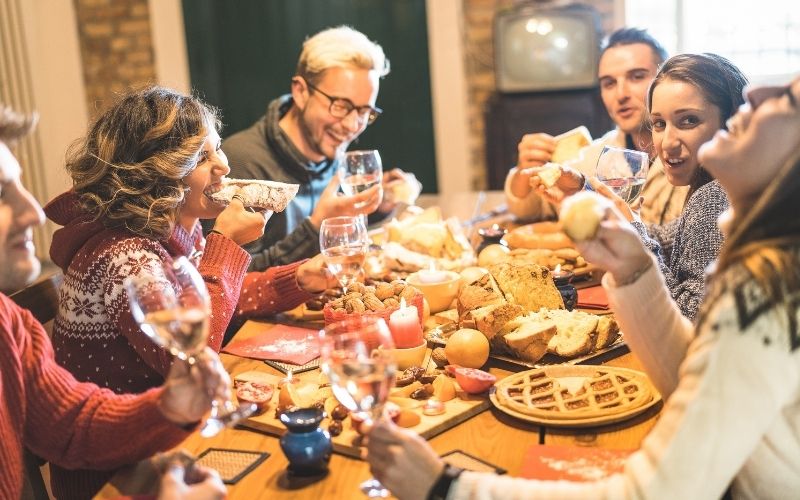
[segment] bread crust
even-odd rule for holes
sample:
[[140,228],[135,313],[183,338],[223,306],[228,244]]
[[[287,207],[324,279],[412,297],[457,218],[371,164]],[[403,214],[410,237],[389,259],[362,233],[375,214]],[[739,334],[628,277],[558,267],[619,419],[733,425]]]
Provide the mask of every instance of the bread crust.
[[226,179],[221,189],[210,195],[210,199],[228,205],[234,196],[238,196],[245,207],[278,212],[283,212],[298,192],[299,185],[272,181],[239,179]]

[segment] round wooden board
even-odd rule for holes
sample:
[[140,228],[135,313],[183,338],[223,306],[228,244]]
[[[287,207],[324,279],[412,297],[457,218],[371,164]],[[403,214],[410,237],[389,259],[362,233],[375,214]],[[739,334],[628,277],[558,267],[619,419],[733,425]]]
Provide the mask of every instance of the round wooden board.
[[[556,365],[528,371],[538,371],[543,370],[548,377],[556,378],[561,377],[589,377],[599,369],[615,373],[630,375],[646,381],[650,385],[649,389],[653,395],[649,401],[638,407],[625,411],[597,417],[585,418],[568,418],[552,419],[536,417],[518,412],[503,405],[497,398],[494,389],[490,394],[490,400],[497,409],[511,416],[536,424],[557,427],[591,427],[619,422],[633,417],[643,412],[656,404],[661,400],[661,396],[643,372],[618,367],[587,365]],[[527,372],[519,372],[517,375]]]

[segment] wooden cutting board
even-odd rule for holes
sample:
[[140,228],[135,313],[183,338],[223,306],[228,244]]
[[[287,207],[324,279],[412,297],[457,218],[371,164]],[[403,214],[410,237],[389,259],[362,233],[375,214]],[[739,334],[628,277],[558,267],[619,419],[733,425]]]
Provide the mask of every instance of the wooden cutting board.
[[[413,406],[412,411],[417,412],[421,417],[420,423],[410,429],[427,439],[437,435],[461,423],[492,406],[487,395],[471,396],[457,389],[458,397],[445,403],[446,412],[442,415],[430,416],[422,414],[422,402],[407,398],[391,398],[401,406]],[[236,380],[261,382],[272,384],[275,388],[271,403],[265,412],[247,419],[240,424],[241,426],[280,437],[286,432],[286,428],[276,417],[276,409],[279,395],[278,384],[283,380],[280,376],[260,371],[248,371],[235,376]],[[354,458],[361,458],[361,436],[352,428],[350,416],[343,421],[343,432],[332,439],[333,451]],[[316,371],[295,375],[302,380],[317,383],[321,372]],[[327,416],[321,424],[326,430],[332,419]]]

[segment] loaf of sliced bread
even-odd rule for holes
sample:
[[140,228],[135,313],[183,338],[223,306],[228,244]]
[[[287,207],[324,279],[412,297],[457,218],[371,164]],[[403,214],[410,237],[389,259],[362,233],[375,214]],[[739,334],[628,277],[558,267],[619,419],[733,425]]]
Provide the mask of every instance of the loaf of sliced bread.
[[496,304],[485,306],[472,310],[471,316],[475,323],[475,327],[485,335],[490,340],[511,320],[526,313],[521,306],[513,304],[505,303],[503,304]]
[[542,308],[553,309],[564,309],[564,304],[561,296],[553,281],[551,272],[548,268],[534,264],[521,264],[500,263],[489,267],[490,274],[494,277],[505,299],[510,303],[520,305],[527,311],[537,311]]
[[506,302],[496,282],[491,274],[487,273],[474,282],[461,288],[457,297],[457,307],[459,318],[463,319],[467,314],[476,309],[487,306],[504,304]]

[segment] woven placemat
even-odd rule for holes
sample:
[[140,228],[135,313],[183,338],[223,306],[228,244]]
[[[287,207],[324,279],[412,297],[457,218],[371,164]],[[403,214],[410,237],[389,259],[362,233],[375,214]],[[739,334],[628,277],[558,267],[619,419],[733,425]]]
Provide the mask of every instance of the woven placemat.
[[267,360],[264,361],[266,364],[286,374],[290,371],[294,373],[299,373],[312,370],[319,367],[320,362],[320,358],[318,357],[303,365],[298,365],[281,361]]
[[255,451],[239,450],[216,448],[209,448],[202,452],[197,458],[196,463],[218,471],[222,480],[226,484],[234,484],[251,471],[267,458],[271,453]]

